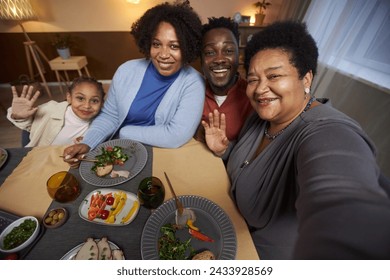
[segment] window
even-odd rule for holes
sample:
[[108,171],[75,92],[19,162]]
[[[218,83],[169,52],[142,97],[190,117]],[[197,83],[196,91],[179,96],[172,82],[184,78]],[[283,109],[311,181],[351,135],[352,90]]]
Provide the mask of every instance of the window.
[[319,62],[353,76],[386,88],[390,90],[390,2],[386,0],[373,0],[369,1],[361,0],[341,0],[337,1],[325,0],[313,0],[311,3],[304,20],[307,24],[309,32],[313,35],[317,43],[320,55]]

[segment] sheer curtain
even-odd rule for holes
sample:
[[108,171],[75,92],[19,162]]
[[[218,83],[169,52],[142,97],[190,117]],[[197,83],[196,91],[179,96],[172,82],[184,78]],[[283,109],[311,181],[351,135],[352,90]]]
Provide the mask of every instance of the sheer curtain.
[[341,0],[335,1],[313,0],[303,20],[307,22],[309,31],[317,41],[318,46],[320,50],[320,62],[354,77],[377,85],[386,89],[390,89],[390,4],[390,0]]
[[280,9],[276,21],[283,20],[289,20],[287,19],[302,21],[303,18],[311,1],[312,0],[284,0]]
[[316,41],[319,49],[319,69],[311,91],[318,97],[329,97],[333,105],[359,122],[363,128],[374,141],[378,149],[378,162],[383,172],[390,178],[390,133],[387,132],[390,124],[390,0],[340,0],[336,1],[328,0],[312,0],[303,20],[307,23],[308,29]]

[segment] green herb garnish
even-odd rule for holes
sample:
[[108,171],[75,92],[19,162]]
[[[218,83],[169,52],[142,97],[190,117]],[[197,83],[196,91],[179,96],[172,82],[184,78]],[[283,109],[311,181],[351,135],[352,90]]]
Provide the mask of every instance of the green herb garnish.
[[[160,230],[162,234],[158,241],[159,249],[159,258],[162,260],[184,260],[192,257],[195,253],[195,252],[190,243],[191,242],[191,238],[184,242],[180,241],[180,239],[175,236],[176,229],[174,228],[172,224],[167,224],[162,226]],[[189,249],[189,254],[187,257],[187,252]]]
[[9,250],[17,247],[25,242],[32,235],[35,230],[37,226],[36,222],[35,221],[31,219],[27,219],[22,223],[18,226],[13,229],[10,233],[6,235],[3,242],[4,246],[4,249]]
[[129,157],[128,155],[124,153],[122,148],[118,146],[111,147],[109,146],[105,148],[103,147],[101,148],[102,152],[101,154],[96,156],[95,158],[97,161],[93,166],[91,169],[92,171],[96,171],[97,167],[103,167],[110,164],[113,165],[123,165],[125,161],[127,161]]

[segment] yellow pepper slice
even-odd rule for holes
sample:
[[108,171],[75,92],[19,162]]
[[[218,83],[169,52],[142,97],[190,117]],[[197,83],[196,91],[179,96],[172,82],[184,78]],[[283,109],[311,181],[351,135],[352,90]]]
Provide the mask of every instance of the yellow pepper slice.
[[115,209],[112,214],[115,216],[120,213],[123,208],[125,204],[127,199],[127,195],[124,193],[122,193],[120,199],[120,200],[117,207]]
[[122,219],[121,223],[125,223],[133,216],[134,212],[138,209],[139,205],[139,203],[136,199],[136,202],[135,200],[132,207],[126,216],[122,218]]
[[121,211],[126,203],[127,199],[127,197],[126,193],[122,192],[118,192],[120,193],[115,193],[114,196],[115,198],[114,203],[111,208],[110,212],[105,222],[108,223],[114,223],[116,219],[116,217]]
[[188,219],[186,224],[187,224],[188,227],[196,231],[199,231],[199,228],[193,225],[193,220],[192,219]]

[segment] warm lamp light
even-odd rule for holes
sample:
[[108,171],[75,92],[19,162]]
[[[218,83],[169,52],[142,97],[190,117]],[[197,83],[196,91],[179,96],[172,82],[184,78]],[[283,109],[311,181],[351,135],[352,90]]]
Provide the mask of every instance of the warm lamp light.
[[37,18],[29,0],[0,0],[0,19],[5,20],[14,21],[18,21],[18,23],[22,29],[23,32],[26,39],[24,43],[27,59],[28,66],[31,79],[34,79],[34,76],[31,58],[31,55],[40,75],[43,82],[46,90],[51,99],[51,93],[48,87],[44,76],[45,70],[42,64],[41,60],[40,55],[48,62],[49,60],[38,46],[37,46],[35,41],[32,41],[26,32],[22,24],[22,21],[32,20]]
[[128,3],[135,4],[139,4],[140,2],[140,0],[127,0]]
[[254,25],[255,23],[255,16],[251,16],[250,21],[250,25]]
[[26,20],[36,19],[36,15],[33,9],[29,0],[0,0],[0,19],[7,20],[17,20],[21,21]]

